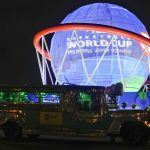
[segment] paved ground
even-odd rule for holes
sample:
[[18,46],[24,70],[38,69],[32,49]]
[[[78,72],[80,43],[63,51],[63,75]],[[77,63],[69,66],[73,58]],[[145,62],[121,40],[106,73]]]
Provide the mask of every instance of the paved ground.
[[149,140],[148,144],[143,147],[134,147],[136,148],[126,146],[122,141],[121,139],[117,138],[116,143],[112,144],[109,142],[109,138],[105,138],[98,141],[92,141],[86,140],[82,141],[78,140],[79,141],[70,140],[66,140],[62,139],[62,140],[51,139],[51,137],[47,136],[42,136],[38,139],[35,140],[24,137],[21,139],[17,141],[15,139],[14,141],[5,139],[2,133],[0,133],[0,150],[39,150],[53,149],[56,150],[85,150],[83,149],[90,150],[129,150],[150,150],[150,142]]

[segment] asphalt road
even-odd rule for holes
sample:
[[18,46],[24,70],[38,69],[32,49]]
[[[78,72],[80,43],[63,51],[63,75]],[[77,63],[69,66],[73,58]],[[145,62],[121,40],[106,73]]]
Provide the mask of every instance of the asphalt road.
[[90,150],[130,150],[150,150],[150,140],[145,146],[141,147],[129,147],[125,144],[124,144],[120,138],[117,138],[115,143],[111,144],[109,140],[109,138],[104,138],[97,141],[93,141],[85,140],[84,141],[76,140],[54,139],[48,136],[42,136],[38,139],[30,139],[26,137],[21,138],[23,139],[17,140],[9,140],[4,138],[3,134],[0,133],[0,150],[40,150],[52,149],[55,150],[85,150],[83,149]]

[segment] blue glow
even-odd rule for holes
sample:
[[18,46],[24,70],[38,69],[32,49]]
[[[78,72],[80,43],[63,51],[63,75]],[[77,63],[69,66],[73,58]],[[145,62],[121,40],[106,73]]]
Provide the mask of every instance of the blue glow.
[[134,104],[136,104],[136,108],[139,109],[144,109],[148,106],[150,106],[150,92],[145,93],[147,94],[147,98],[143,100],[139,97],[139,93],[137,92],[124,92],[122,96],[120,97],[118,103],[120,109],[122,107],[122,103],[125,102],[127,105],[126,109],[133,109],[132,106]]
[[[147,56],[143,55],[142,57],[143,51],[141,44],[134,40],[119,36],[114,37],[114,35],[108,33],[92,31],[64,31],[55,33],[52,39],[51,44],[50,52],[52,57],[52,67],[60,84],[68,82],[73,84],[84,85],[90,85],[109,86],[117,82],[123,81],[124,86],[126,91],[138,91],[148,77],[148,65]],[[104,3],[96,3],[81,7],[68,15],[61,23],[87,23],[100,24],[112,26],[131,31],[139,34],[144,33],[148,34],[144,26],[138,18],[133,14],[127,10],[122,7],[116,5]],[[113,38],[114,42],[111,42]],[[141,61],[138,63],[139,59]],[[107,52],[105,53],[106,48]]]
[[28,96],[28,98],[29,102],[38,103],[39,101],[39,99],[37,95],[33,93],[29,93]]
[[44,98],[43,96],[43,103],[52,104],[60,104],[60,96],[55,94],[47,94],[47,96],[46,94]]

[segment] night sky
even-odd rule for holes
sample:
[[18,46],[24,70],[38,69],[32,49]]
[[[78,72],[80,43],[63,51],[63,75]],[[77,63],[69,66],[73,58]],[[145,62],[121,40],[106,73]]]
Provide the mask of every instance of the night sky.
[[97,2],[106,2],[116,4],[122,6],[130,11],[136,15],[143,23],[147,29],[150,35],[150,9],[149,0],[89,0],[31,0],[4,0],[0,5],[0,70],[1,68],[0,75],[0,85],[8,84],[15,85],[19,84],[20,85],[26,84],[33,85],[38,85],[42,84],[35,51],[33,44],[33,38],[36,33],[45,28],[50,26],[57,25],[65,18],[65,16],[81,6],[92,3]]

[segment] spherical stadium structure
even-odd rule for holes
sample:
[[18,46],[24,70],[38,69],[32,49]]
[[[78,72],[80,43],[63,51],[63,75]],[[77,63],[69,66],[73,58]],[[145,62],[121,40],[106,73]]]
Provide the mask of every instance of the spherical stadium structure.
[[[95,30],[69,30],[65,31],[56,32],[53,36],[50,47],[51,65],[55,75],[57,81],[61,84],[70,83],[68,84],[85,85],[89,85],[108,86],[115,83],[120,82],[124,83],[124,91],[138,91],[144,83],[148,76],[148,56],[145,52],[145,45],[133,39],[122,36],[104,32],[100,32]],[[76,23],[97,24],[110,26],[115,27],[129,31],[144,36],[148,36],[146,29],[142,23],[136,16],[126,9],[122,7],[113,4],[103,3],[94,3],[79,8],[65,17],[61,24]]]

